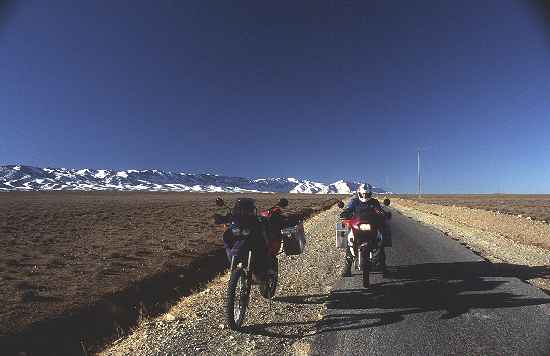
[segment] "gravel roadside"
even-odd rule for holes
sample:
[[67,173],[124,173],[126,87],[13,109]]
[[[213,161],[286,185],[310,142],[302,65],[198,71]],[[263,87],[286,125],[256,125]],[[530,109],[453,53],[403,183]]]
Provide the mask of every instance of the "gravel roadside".
[[338,220],[340,209],[333,207],[307,220],[304,225],[307,238],[306,252],[299,256],[280,256],[279,288],[274,299],[270,301],[261,297],[256,286],[253,287],[250,306],[243,332],[237,332],[226,329],[224,317],[224,302],[229,274],[225,273],[211,282],[206,289],[182,300],[166,314],[155,319],[143,321],[132,334],[109,345],[100,355],[185,355],[208,354],[241,354],[256,355],[308,354],[308,337],[316,333],[316,324],[322,317],[325,308],[322,301],[338,278],[343,266],[343,252],[334,248],[334,227]]
[[[409,200],[393,198],[392,207],[412,219],[432,226],[454,239],[459,240],[472,250],[492,262],[498,263],[503,262],[519,266],[540,267],[546,268],[550,267],[550,249],[545,247],[550,245],[550,225],[540,222],[517,216],[470,208],[421,203]],[[547,272],[538,278],[526,279],[532,284],[550,293],[550,276]]]

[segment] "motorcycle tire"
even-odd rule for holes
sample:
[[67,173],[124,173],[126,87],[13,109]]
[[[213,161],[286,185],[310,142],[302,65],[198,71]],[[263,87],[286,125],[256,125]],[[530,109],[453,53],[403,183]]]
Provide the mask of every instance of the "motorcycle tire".
[[368,253],[368,249],[364,248],[366,249],[361,249],[359,253],[361,254],[361,263],[362,277],[363,287],[365,288],[369,288],[370,284],[369,262]]
[[379,248],[375,248],[372,252],[372,262],[374,270],[378,271],[382,271],[383,265],[383,254]]
[[245,269],[238,267],[232,271],[228,286],[225,309],[226,319],[229,328],[233,330],[239,330],[244,322],[248,305],[250,289],[246,276]]
[[386,277],[385,266],[385,254],[382,248],[375,248],[372,252],[371,259],[372,263],[371,263],[370,286],[374,287],[383,282],[384,278]]
[[278,259],[275,258],[273,266],[274,274],[274,275],[270,277],[267,277],[265,281],[260,285],[260,293],[263,297],[267,299],[271,299],[275,295],[278,284]]

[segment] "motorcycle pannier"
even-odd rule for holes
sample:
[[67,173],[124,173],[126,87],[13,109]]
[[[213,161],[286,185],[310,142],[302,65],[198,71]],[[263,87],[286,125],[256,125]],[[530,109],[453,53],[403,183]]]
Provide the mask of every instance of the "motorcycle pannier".
[[346,225],[345,225],[341,223],[337,223],[336,226],[336,241],[335,239],[336,244],[336,248],[346,249],[348,244],[347,239],[347,235],[348,237],[349,230]]
[[286,255],[298,255],[303,253],[305,246],[306,242],[303,224],[301,223],[295,226],[287,228],[281,230],[283,237],[283,249]]

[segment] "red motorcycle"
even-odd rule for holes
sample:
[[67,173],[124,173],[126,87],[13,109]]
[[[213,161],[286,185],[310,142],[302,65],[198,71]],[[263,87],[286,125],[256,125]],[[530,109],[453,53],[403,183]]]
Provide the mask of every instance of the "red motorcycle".
[[[343,219],[339,229],[337,226],[337,243],[338,247],[347,248],[354,257],[355,261],[355,268],[362,271],[363,287],[368,288],[370,284],[370,272],[384,272],[385,268],[384,236],[383,235],[385,219],[391,219],[391,212],[384,211],[381,207],[370,206],[343,213]],[[390,203],[389,199],[384,199],[384,205],[388,206]],[[340,201],[337,206],[344,208],[344,203]]]
[[303,250],[303,242],[300,247],[300,241],[305,241],[303,234],[299,236],[300,221],[295,218],[283,216],[282,211],[288,204],[288,200],[283,198],[279,201],[277,205],[258,214],[254,199],[248,198],[238,198],[232,210],[228,208],[222,198],[216,198],[216,204],[221,207],[225,207],[228,211],[227,215],[214,214],[215,224],[226,224],[227,228],[223,235],[224,243],[229,261],[231,274],[228,286],[225,311],[227,324],[231,329],[236,330],[240,329],[244,321],[250,299],[251,285],[259,285],[260,294],[265,298],[269,299],[274,296],[278,282],[278,261],[277,256],[280,252],[282,242],[286,254],[300,254]]

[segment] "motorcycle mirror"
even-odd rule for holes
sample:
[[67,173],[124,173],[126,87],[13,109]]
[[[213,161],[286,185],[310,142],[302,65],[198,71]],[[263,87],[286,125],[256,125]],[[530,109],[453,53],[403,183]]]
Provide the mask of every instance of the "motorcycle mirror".
[[217,197],[216,200],[216,205],[220,207],[224,206],[225,204],[224,200],[220,197]]
[[285,198],[281,198],[278,203],[277,206],[282,207],[280,208],[284,208],[287,207],[289,203],[287,199]]
[[390,204],[390,200],[389,198],[385,198],[383,202],[383,203],[385,206],[389,206]]
[[344,208],[344,203],[342,201],[338,201],[337,205],[338,205],[339,208]]

